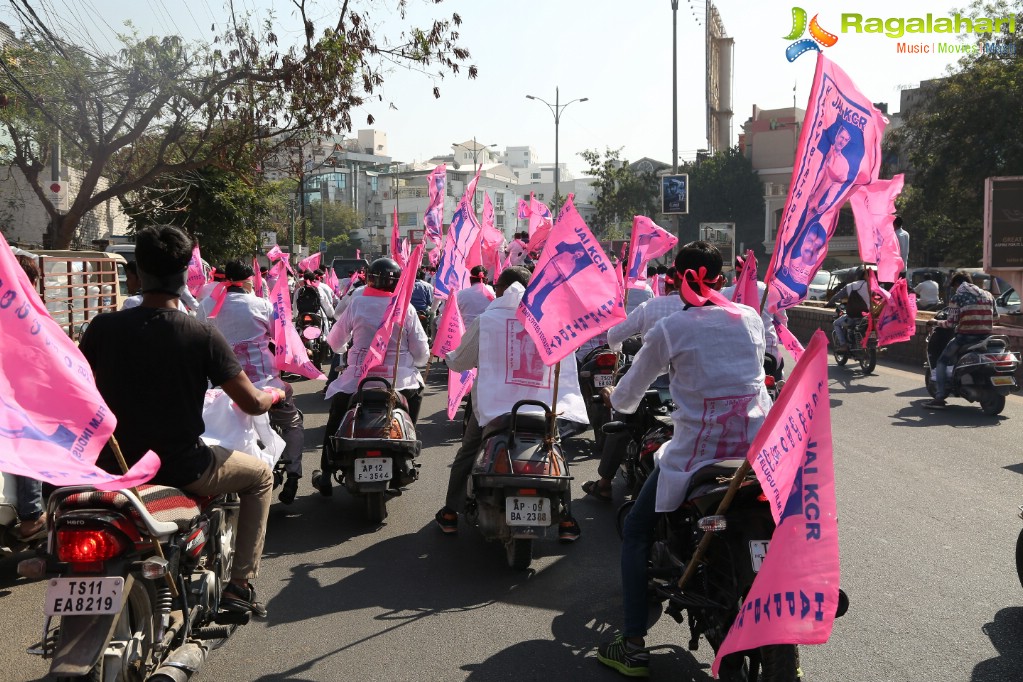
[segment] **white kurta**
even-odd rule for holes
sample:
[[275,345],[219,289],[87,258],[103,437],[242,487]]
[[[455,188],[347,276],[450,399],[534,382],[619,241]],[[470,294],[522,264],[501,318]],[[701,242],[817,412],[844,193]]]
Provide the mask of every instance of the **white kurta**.
[[643,347],[612,394],[612,405],[619,411],[632,414],[639,406],[646,390],[656,377],[667,372],[670,380],[670,393],[677,408],[672,414],[675,435],[657,452],[656,459],[660,470],[656,500],[656,512],[672,512],[682,503],[693,472],[718,460],[745,458],[749,445],[762,424],[771,403],[764,385],[763,356],[765,348],[762,322],[758,313],[747,306],[739,306],[742,316],[734,316],[714,305],[684,310],[660,321],[645,335]]
[[643,336],[660,320],[684,309],[684,303],[677,294],[673,293],[671,295],[651,298],[645,301],[628,314],[627,319],[607,331],[607,342],[610,349],[616,351],[621,350],[623,341],[627,338],[636,334]]
[[466,327],[489,307],[491,302],[495,299],[495,295],[491,287],[482,283],[477,283],[456,293],[456,301],[463,323]]
[[[330,384],[325,397],[329,399],[339,392],[351,394],[356,391],[369,346],[382,324],[390,299],[389,293],[363,286],[363,293],[352,298],[351,302],[327,334],[327,342],[335,351],[339,351],[350,341],[347,366],[342,374]],[[383,363],[370,370],[369,376],[381,377],[391,381],[395,390],[414,389],[423,386],[422,378],[417,368],[426,364],[429,358],[428,339],[420,324],[413,308],[408,305],[402,326],[394,328]],[[401,338],[397,381],[393,379],[398,336]]]
[[[788,321],[786,312],[782,310],[775,314],[768,312],[766,305],[764,305],[761,316],[765,332],[766,351],[777,359],[781,359],[779,352],[779,340],[777,332],[774,325],[774,320],[778,320],[782,324],[787,326]],[[758,280],[757,285],[758,306],[763,297],[766,290],[766,284]],[[731,301],[735,287],[731,286],[721,290],[721,294]]]
[[273,312],[271,304],[265,299],[248,293],[228,291],[222,307],[215,318],[207,317],[217,303],[211,295],[201,302],[197,317],[218,329],[231,346],[245,373],[250,380],[255,383],[277,375],[277,371],[274,365],[274,357],[268,348],[273,334],[272,322]]

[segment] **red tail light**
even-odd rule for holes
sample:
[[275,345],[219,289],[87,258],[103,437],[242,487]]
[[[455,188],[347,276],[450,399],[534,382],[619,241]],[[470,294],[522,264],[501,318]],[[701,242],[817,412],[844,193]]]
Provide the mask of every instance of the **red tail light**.
[[511,472],[509,465],[508,451],[505,447],[500,447],[495,450],[493,464],[495,474],[510,474]]
[[514,462],[514,473],[521,475],[545,475],[549,474],[549,460],[521,460]]
[[595,362],[597,367],[606,369],[615,367],[617,363],[617,357],[615,354],[607,353],[596,355]]
[[1016,357],[1012,354],[986,354],[982,356],[986,361],[993,362],[996,369],[1003,370],[1014,370],[1016,365]]
[[131,547],[130,543],[118,533],[108,529],[63,529],[57,531],[57,556],[60,561],[75,564],[100,564],[125,552]]
[[771,375],[767,375],[765,378],[765,386],[769,389],[775,387],[775,378]]
[[312,322],[312,317],[309,315],[307,314],[303,316],[303,322]]

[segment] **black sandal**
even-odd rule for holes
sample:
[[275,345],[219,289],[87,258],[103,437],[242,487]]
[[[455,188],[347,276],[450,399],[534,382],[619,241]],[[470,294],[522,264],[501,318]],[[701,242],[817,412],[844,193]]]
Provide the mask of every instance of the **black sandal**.
[[583,484],[582,487],[583,492],[587,495],[592,496],[604,502],[611,502],[613,499],[613,495],[611,489],[600,488],[599,481],[594,481],[589,481]]

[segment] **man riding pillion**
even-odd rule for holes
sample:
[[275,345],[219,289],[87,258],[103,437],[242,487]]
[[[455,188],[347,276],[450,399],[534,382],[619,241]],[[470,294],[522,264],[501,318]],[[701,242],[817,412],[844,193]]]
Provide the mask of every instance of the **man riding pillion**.
[[827,306],[832,306],[843,300],[847,300],[845,313],[835,320],[833,327],[838,343],[836,350],[843,351],[849,351],[847,331],[849,326],[854,325],[859,321],[863,314],[870,310],[870,294],[866,268],[860,266],[857,270],[857,279],[841,289],[828,301]]
[[[327,448],[331,447],[329,438],[336,433],[348,408],[352,395],[357,391],[359,379],[370,346],[383,321],[388,306],[401,274],[399,265],[390,258],[379,258],[370,265],[367,284],[350,304],[328,333],[327,342],[339,355],[350,341],[347,366],[338,378],[329,385],[325,398],[332,400],[324,438],[321,469],[329,472]],[[411,304],[408,304],[401,326],[395,324],[383,362],[370,370],[368,377],[380,377],[392,382],[393,388],[406,398],[413,423],[417,421],[422,401],[423,379],[417,367],[425,365],[429,358],[429,346],[427,337]],[[330,475],[321,475],[319,481],[319,491],[325,495],[332,495]],[[398,355],[397,377],[393,376],[396,351]]]
[[[135,255],[143,290],[143,302],[138,308],[96,316],[81,338],[80,349],[92,367],[98,389],[117,419],[116,436],[129,467],[151,450],[160,456],[161,466],[151,483],[179,487],[197,496],[213,496],[234,492],[241,497],[231,581],[224,589],[220,604],[227,610],[267,615],[250,581],[258,574],[272,487],[272,474],[266,464],[253,455],[205,445],[199,438],[204,430],[202,411],[208,383],[221,387],[245,414],[261,415],[286,396],[277,388],[255,389],[220,331],[176,310],[178,299],[185,286],[193,242],[181,229],[166,225],[146,228],[137,234]],[[108,448],[97,462],[106,469],[120,472]]]
[[211,317],[212,312],[217,306],[216,295],[207,298],[200,306],[199,317],[219,330],[232,348],[246,375],[254,383],[265,382],[284,391],[287,397],[269,410],[270,423],[277,428],[286,445],[282,454],[287,475],[278,499],[286,505],[294,502],[302,472],[302,454],[304,443],[303,419],[294,402],[291,385],[280,380],[269,345],[273,340],[273,309],[269,301],[252,293],[253,268],[238,261],[226,263],[225,272],[228,285],[220,309]]
[[478,316],[484,312],[496,296],[494,290],[486,283],[488,274],[487,270],[481,264],[471,268],[470,275],[471,285],[467,288],[460,290],[456,293],[456,302],[465,327],[469,326]]
[[647,563],[658,513],[673,512],[685,501],[690,478],[696,470],[719,460],[745,458],[750,444],[762,424],[771,403],[765,387],[763,322],[759,313],[750,307],[729,302],[720,296],[722,259],[716,247],[701,241],[685,245],[675,259],[685,309],[659,321],[644,337],[644,342],[631,367],[616,388],[605,390],[613,408],[627,414],[637,410],[649,385],[661,374],[669,373],[671,396],[678,409],[671,415],[675,424],[673,438],[655,454],[656,464],[624,522],[621,561],[624,619],[623,631],[613,641],[598,648],[598,661],[628,676],[649,676],[649,657],[644,640],[647,630]]
[[[447,368],[459,373],[478,367],[478,374],[472,389],[472,406],[461,445],[451,466],[445,506],[436,513],[435,520],[444,534],[457,533],[458,511],[464,507],[467,482],[483,441],[483,428],[494,419],[511,411],[516,401],[529,397],[549,404],[552,394],[550,387],[530,389],[531,395],[501,389],[507,375],[519,372],[534,382],[528,385],[543,383],[532,378],[538,374],[542,379],[544,370],[535,345],[516,317],[516,311],[532,274],[522,266],[513,266],[502,271],[495,285],[496,297],[487,310],[469,325],[458,348],[447,356]],[[559,417],[582,423],[587,421],[575,372],[562,370],[558,404]],[[559,527],[559,541],[573,543],[580,535],[579,525],[570,514],[570,492],[563,501],[565,512]],[[520,366],[508,367],[512,357],[519,358]]]

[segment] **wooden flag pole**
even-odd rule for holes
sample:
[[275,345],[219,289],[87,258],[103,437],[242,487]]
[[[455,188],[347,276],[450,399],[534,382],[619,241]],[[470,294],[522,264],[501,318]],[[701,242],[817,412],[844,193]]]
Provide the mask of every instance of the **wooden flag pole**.
[[554,375],[551,415],[549,430],[549,439],[552,443],[556,439],[557,433],[557,407],[561,362],[560,360],[555,366]]
[[[112,433],[109,442],[114,454],[123,474],[127,474],[129,469],[118,442]],[[165,578],[172,596],[177,597],[179,593],[176,585],[170,573],[165,573]],[[156,554],[162,559],[166,559],[163,553],[159,540],[152,536],[150,540]],[[142,503],[142,498],[136,487],[132,486],[129,490]]]

